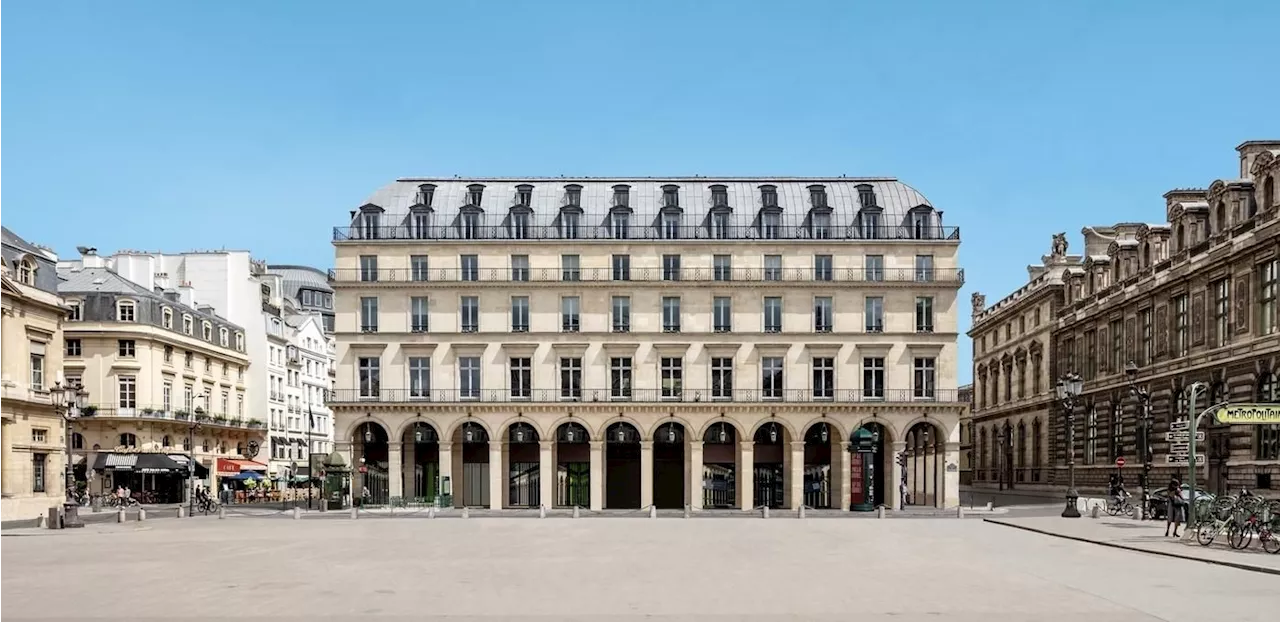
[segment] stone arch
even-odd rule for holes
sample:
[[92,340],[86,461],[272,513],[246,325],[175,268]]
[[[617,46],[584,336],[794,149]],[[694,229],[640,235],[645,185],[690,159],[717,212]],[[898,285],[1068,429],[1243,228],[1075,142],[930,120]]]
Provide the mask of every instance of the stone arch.
[[943,433],[944,442],[950,442],[952,434],[955,430],[947,426],[937,419],[927,414],[918,417],[909,421],[898,429],[894,430],[894,434],[895,438],[906,439],[908,433],[917,423],[926,422],[931,424]]
[[549,440],[547,432],[531,417],[515,416],[507,419],[498,427],[496,435],[491,435],[490,439],[499,438],[505,440],[509,429],[514,423],[525,423],[531,426],[537,434],[539,440]]
[[483,419],[473,416],[469,417],[464,416],[457,419],[448,427],[444,435],[442,435],[442,441],[452,441],[455,435],[466,423],[470,422],[479,426],[484,430],[489,440],[492,441],[496,438],[492,427],[486,423]]
[[647,433],[647,428],[634,419],[625,415],[614,415],[603,421],[598,430],[592,431],[590,427],[584,425],[589,431],[593,433],[594,440],[609,440],[603,437],[610,426],[620,421],[630,424],[638,433],[641,441],[653,440]]
[[852,433],[868,424],[875,423],[886,433],[886,438],[882,440],[888,448],[899,437],[898,432],[887,419],[880,419],[874,416],[866,416],[856,421],[854,425],[849,428],[850,432],[847,438],[851,438]]
[[368,414],[352,421],[343,429],[344,435],[339,438],[335,438],[335,442],[351,442],[356,431],[365,423],[374,423],[378,425],[382,428],[383,432],[387,434],[390,440],[390,431],[394,428],[380,417],[372,414]]
[[559,429],[566,423],[574,423],[580,426],[586,430],[588,434],[588,441],[594,441],[601,440],[600,435],[602,431],[594,428],[584,417],[562,416],[547,426],[549,436],[542,436],[543,440],[555,440],[558,436]]
[[697,430],[697,438],[700,440],[704,438],[711,427],[718,422],[723,422],[728,424],[734,429],[737,434],[737,438],[741,441],[744,437],[745,433],[744,429],[740,422],[733,417],[727,415],[723,417],[715,417],[711,418]]
[[810,420],[801,426],[799,434],[795,438],[795,440],[804,440],[810,428],[822,423],[826,423],[838,436],[837,440],[842,443],[847,442],[852,433],[835,419],[831,417],[818,417]]
[[753,440],[760,429],[770,423],[776,423],[786,432],[788,436],[786,440],[793,441],[797,439],[797,432],[793,425],[788,422],[785,418],[773,417],[763,417],[752,426],[748,434],[742,440]]
[[436,420],[424,416],[406,419],[400,427],[396,430],[395,435],[391,438],[402,439],[405,433],[412,429],[415,424],[425,424],[431,427],[443,441],[445,437],[441,433],[442,427]]
[[[660,418],[655,421],[652,427],[646,430],[640,428],[643,440],[654,440],[654,435],[658,428],[663,425],[670,422],[679,423],[683,428],[686,438],[689,438],[697,428],[680,416],[672,416],[668,415]],[[696,440],[701,440],[700,435]]]

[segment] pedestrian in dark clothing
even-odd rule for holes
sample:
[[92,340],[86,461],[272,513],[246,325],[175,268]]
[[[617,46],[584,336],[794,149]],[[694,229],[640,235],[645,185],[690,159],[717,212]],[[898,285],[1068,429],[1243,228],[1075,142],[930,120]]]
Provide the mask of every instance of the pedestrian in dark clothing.
[[1171,479],[1167,488],[1166,529],[1166,537],[1170,535],[1169,532],[1171,526],[1173,530],[1173,537],[1179,537],[1178,529],[1184,519],[1182,513],[1185,506],[1185,502],[1182,498],[1181,493],[1181,482],[1175,477]]

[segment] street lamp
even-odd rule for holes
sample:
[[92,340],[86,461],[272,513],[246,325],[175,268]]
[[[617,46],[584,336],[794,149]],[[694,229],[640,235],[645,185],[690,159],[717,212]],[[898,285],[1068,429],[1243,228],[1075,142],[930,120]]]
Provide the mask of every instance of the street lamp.
[[[194,439],[194,433],[201,428],[197,418],[205,413],[204,409],[197,404],[193,410],[188,429],[188,496],[189,500],[188,517],[195,517],[195,471],[196,461],[194,455],[195,450]],[[193,403],[201,401],[207,406],[209,394],[203,393],[192,397]]]
[[1078,493],[1075,488],[1074,469],[1074,413],[1076,400],[1082,390],[1082,379],[1077,373],[1067,373],[1057,383],[1057,398],[1062,407],[1066,411],[1069,477],[1069,486],[1066,496],[1066,505],[1061,516],[1067,518],[1079,518],[1080,514],[1077,507]]
[[54,406],[63,419],[63,438],[67,444],[67,473],[64,479],[67,490],[67,506],[76,502],[76,468],[72,464],[72,420],[77,419],[88,400],[88,392],[77,385],[64,387],[63,380],[59,379],[49,391],[50,397],[54,398]]
[[1152,458],[1150,433],[1151,425],[1151,394],[1145,387],[1138,386],[1136,380],[1139,369],[1135,362],[1131,361],[1125,365],[1125,373],[1129,383],[1130,393],[1139,399],[1141,406],[1139,417],[1142,424],[1142,442],[1141,447],[1142,473],[1140,479],[1142,498],[1141,517],[1145,521],[1148,517],[1150,497],[1149,482],[1149,475],[1153,465]]

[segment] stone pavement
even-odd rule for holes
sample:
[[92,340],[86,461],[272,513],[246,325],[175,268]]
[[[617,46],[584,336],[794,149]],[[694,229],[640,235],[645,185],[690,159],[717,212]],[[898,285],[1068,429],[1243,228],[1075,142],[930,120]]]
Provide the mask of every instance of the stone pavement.
[[1280,606],[1280,582],[1274,576],[1096,546],[968,520],[625,520],[603,517],[592,520],[538,520],[498,518],[479,520],[288,520],[198,517],[194,519],[99,525],[68,531],[15,530],[1,537],[5,570],[1,616],[6,620],[69,619],[124,620],[167,619],[304,620],[537,620],[541,621],[688,620],[869,620],[975,622],[1071,621],[1136,622],[1271,621]]
[[1069,519],[1058,516],[1027,518],[987,518],[985,522],[1123,549],[1231,566],[1243,569],[1280,575],[1280,554],[1269,554],[1262,550],[1256,539],[1248,549],[1236,551],[1227,546],[1225,536],[1216,538],[1214,543],[1207,548],[1196,543],[1194,531],[1179,530],[1182,538],[1165,537],[1165,521],[1147,521],[1105,516],[1093,520],[1086,515],[1078,519]]

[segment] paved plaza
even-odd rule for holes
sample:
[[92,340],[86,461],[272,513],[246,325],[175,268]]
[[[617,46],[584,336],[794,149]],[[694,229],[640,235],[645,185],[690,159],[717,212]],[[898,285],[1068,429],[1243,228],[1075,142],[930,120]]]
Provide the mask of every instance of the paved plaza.
[[3,536],[3,616],[5,620],[66,619],[407,620],[691,620],[1102,621],[1224,621],[1273,620],[1280,607],[1280,576],[1075,542],[976,520],[934,519],[874,520],[563,518],[292,520],[282,517],[201,518],[98,525],[61,532],[18,529]]

